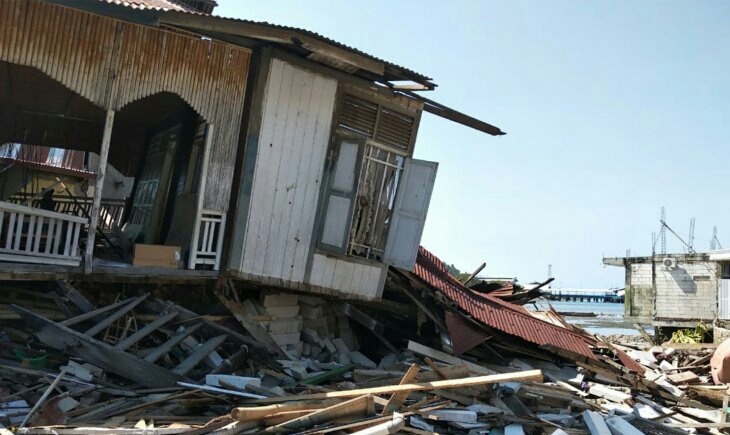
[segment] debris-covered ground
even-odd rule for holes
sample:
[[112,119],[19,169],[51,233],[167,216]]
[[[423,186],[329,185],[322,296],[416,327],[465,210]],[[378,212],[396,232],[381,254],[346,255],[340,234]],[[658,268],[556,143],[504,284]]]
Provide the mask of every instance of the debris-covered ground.
[[567,324],[554,312],[544,312],[535,317],[523,308],[469,289],[447,274],[439,260],[422,249],[414,273],[391,272],[382,301],[353,301],[276,291],[236,289],[231,282],[216,291],[175,292],[137,288],[83,288],[82,283],[14,283],[4,287],[0,310],[0,422],[3,433],[42,434],[188,434],[287,433],[317,434],[453,433],[476,434],[625,434],[724,433],[727,387],[711,382],[709,363],[713,350],[702,346],[660,347],[614,345]]

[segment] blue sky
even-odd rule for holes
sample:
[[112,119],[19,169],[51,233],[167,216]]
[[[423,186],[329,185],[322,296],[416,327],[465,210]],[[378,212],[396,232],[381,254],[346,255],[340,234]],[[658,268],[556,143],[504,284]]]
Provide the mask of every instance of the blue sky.
[[[485,273],[494,276],[515,276],[526,282],[545,278],[550,263],[558,285],[588,287],[623,286],[623,269],[602,267],[602,256],[645,255],[651,253],[651,233],[658,230],[660,207],[666,206],[669,225],[686,237],[691,216],[696,218],[696,250],[708,250],[713,225],[717,225],[720,240],[730,247],[730,204],[725,170],[730,162],[730,25],[730,1],[417,1],[282,1],[221,0],[215,14],[303,27],[433,77],[439,88],[426,96],[498,126],[509,134],[496,138],[427,114],[423,118],[414,157],[441,163],[422,244],[460,269],[472,269],[485,260]],[[682,251],[682,244],[668,234],[669,251]]]

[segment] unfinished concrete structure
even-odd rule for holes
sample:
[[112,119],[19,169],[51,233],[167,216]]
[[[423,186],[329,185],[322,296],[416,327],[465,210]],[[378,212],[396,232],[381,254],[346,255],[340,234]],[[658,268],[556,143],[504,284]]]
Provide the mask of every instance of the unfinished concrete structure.
[[718,263],[712,260],[708,254],[697,253],[695,254],[673,254],[651,257],[603,258],[603,264],[613,266],[624,267],[626,272],[625,286],[625,315],[631,320],[649,323],[656,327],[695,327],[700,320],[710,324],[716,318],[718,311],[718,288],[720,273]]

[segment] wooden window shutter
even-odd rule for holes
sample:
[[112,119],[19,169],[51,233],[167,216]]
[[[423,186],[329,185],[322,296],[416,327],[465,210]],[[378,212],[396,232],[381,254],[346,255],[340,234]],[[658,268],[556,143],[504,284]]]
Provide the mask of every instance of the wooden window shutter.
[[410,145],[415,122],[414,118],[399,113],[386,108],[381,108],[379,120],[378,119],[376,134],[374,138],[377,142],[407,150]]
[[415,118],[370,101],[345,93],[342,100],[338,124],[341,127],[375,140],[380,143],[405,150],[408,150],[412,141],[415,127]]
[[437,171],[438,163],[407,158],[396,197],[395,204],[388,234],[383,261],[387,264],[406,270],[413,270],[425,222]]
[[358,175],[364,147],[364,140],[357,137],[338,134],[333,154],[328,171],[328,189],[324,204],[324,211],[321,226],[319,245],[335,252],[344,253],[347,247],[354,204],[357,191]]

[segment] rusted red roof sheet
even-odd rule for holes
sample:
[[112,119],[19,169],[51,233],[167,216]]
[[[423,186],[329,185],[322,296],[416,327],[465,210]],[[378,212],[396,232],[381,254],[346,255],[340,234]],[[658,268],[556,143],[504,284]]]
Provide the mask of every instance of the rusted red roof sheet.
[[420,247],[418,257],[413,272],[423,281],[435,288],[474,318],[495,329],[541,346],[551,346],[590,358],[596,359],[589,344],[583,336],[535,318],[529,314],[524,307],[506,302],[488,295],[479,295],[464,286],[448,273],[443,262],[424,248]]

